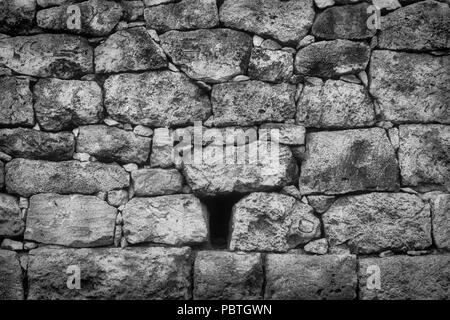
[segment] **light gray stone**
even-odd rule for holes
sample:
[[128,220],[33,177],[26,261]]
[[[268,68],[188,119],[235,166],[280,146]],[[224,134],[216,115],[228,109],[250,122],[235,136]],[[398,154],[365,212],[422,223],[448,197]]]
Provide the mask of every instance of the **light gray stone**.
[[328,251],[328,243],[327,239],[323,238],[321,239],[320,239],[312,241],[305,245],[304,249],[306,252],[323,255],[327,253]]
[[262,124],[259,129],[258,134],[259,139],[262,140],[266,139],[268,140],[286,145],[305,145],[305,136],[306,132],[305,127],[298,125],[294,124],[282,123],[270,123],[268,124]]
[[182,193],[184,185],[184,179],[177,169],[141,169],[131,173],[131,179],[135,194],[135,196],[155,196]]
[[335,200],[335,196],[317,195],[312,195],[307,197],[308,201],[309,204],[314,208],[317,213],[321,214],[327,211],[328,209],[334,201]]
[[440,194],[430,201],[431,208],[432,212],[433,236],[434,241],[437,247],[443,249],[450,250],[450,194]]
[[[107,192],[107,202],[111,205],[115,207],[119,207],[124,205],[128,202],[129,198],[129,195],[127,190],[112,190]],[[117,219],[116,222],[117,224]]]
[[175,162],[174,153],[174,142],[173,138],[172,133],[168,128],[156,128],[154,131],[153,143],[152,146],[152,152],[150,158],[150,166],[155,167],[168,168],[174,166]]
[[14,196],[7,194],[0,193],[0,238],[7,237],[15,237],[19,236],[23,234],[25,228],[25,224],[21,217],[21,211],[20,211],[18,199]]
[[24,250],[24,247],[22,242],[14,240],[8,239],[3,239],[3,240],[1,243],[1,249],[9,250],[14,251],[20,251]]
[[253,48],[251,55],[248,69],[248,73],[251,79],[278,83],[279,82],[287,82],[293,74],[293,57],[291,53],[279,50],[270,50],[259,48]]
[[4,250],[0,250],[0,300],[20,300],[24,299],[24,294],[22,282],[22,271],[19,262],[19,258],[16,252]]
[[0,105],[0,126],[21,126],[32,127],[34,124],[33,97],[30,88],[30,84],[28,79],[7,76],[7,77],[0,77],[0,90],[1,94]]

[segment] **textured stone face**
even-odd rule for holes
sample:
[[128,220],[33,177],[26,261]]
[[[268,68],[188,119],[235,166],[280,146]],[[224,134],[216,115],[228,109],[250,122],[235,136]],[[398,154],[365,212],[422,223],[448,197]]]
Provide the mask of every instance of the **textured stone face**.
[[153,127],[156,126],[189,125],[196,121],[206,120],[210,114],[210,103],[207,95],[197,86],[184,75],[180,73],[168,71],[157,71],[139,74],[124,74],[114,75],[108,78],[104,84],[105,96],[105,107],[112,118],[118,121],[149,126]]
[[113,241],[114,229],[117,210],[105,202],[94,196],[74,195],[42,194],[31,196],[30,205],[27,216],[27,223],[24,237],[25,239],[47,244],[53,244],[74,247],[90,247],[111,245]]
[[86,162],[72,161],[56,162],[20,159],[14,159],[6,165],[6,184],[8,193],[16,193],[25,197],[40,193],[52,193],[69,194],[73,193],[88,194],[92,194],[102,191],[106,191],[128,187],[129,183],[129,176],[122,167],[114,164],[103,164],[95,162]]
[[287,82],[293,74],[293,58],[292,53],[279,50],[271,50],[259,48],[253,48],[250,59],[248,70],[249,77],[253,79],[270,82]]
[[30,129],[19,128],[15,129],[0,129],[0,151],[4,152],[9,155],[16,158],[42,159],[47,160],[67,160],[72,158],[75,146],[75,140],[73,134],[67,132],[51,133]]
[[[259,139],[263,140],[267,138],[269,140],[274,142],[278,142],[285,145],[304,145],[305,141],[305,127],[293,124],[275,123],[270,123],[268,124],[262,124],[258,132]],[[278,137],[271,134],[274,130],[278,133]]]
[[383,118],[396,123],[409,122],[437,122],[450,124],[450,110],[448,106],[450,102],[450,74],[445,71],[450,69],[450,56],[436,57],[424,54],[396,52],[381,50],[375,50],[372,54],[370,67],[371,81],[370,92],[377,99]]
[[41,7],[46,8],[46,7],[57,6],[62,5],[75,3],[84,1],[82,0],[37,0],[37,4]]
[[150,158],[150,163],[151,167],[155,167],[168,168],[174,166],[174,154],[175,156],[173,145],[174,143],[171,130],[164,128],[155,128],[154,133],[152,147],[152,152]]
[[122,8],[119,4],[112,1],[96,0],[89,0],[78,4],[64,5],[50,8],[38,11],[36,15],[36,21],[38,26],[45,29],[83,34],[94,36],[101,36],[108,35],[113,29],[119,21],[122,16]]
[[356,298],[356,288],[357,284],[356,269],[357,266],[356,257],[352,255],[332,255],[318,256],[295,254],[268,254],[266,257],[266,278],[265,299],[296,300],[350,300]]
[[39,34],[31,36],[22,36],[0,39],[0,64],[2,64],[18,73],[34,76],[43,77],[54,77],[67,79],[93,72],[93,52],[86,39],[77,36],[62,34]]
[[[359,260],[359,269],[358,273],[359,279],[360,299],[367,300],[403,300],[407,299],[420,300],[446,300],[450,298],[450,254],[444,254],[442,255],[430,255],[413,257],[409,256],[396,256],[381,258],[368,258]],[[378,266],[380,270],[381,289],[368,289],[366,284],[372,280],[368,279],[374,272],[366,272],[370,266]]]
[[245,126],[267,122],[280,122],[294,118],[295,112],[295,104],[294,100],[295,92],[295,86],[286,83],[278,84],[270,84],[259,81],[246,81],[242,82],[236,82],[214,85],[211,96],[213,115],[212,123],[216,126]]
[[350,248],[351,252],[363,254],[367,254],[389,250],[396,251],[404,251],[424,249],[432,245],[431,232],[431,223],[430,206],[426,204],[416,195],[403,193],[372,193],[363,195],[348,196],[337,199],[323,216],[325,232],[331,247],[346,244]]
[[131,178],[134,191],[136,196],[155,196],[182,193],[184,184],[184,179],[177,169],[140,169],[131,173]]
[[366,191],[373,190],[382,191],[386,190],[393,191],[399,188],[398,173],[398,166],[393,148],[384,130],[380,128],[317,132],[307,134],[306,141],[307,148],[300,176],[299,190],[303,194],[319,193],[332,194],[341,194],[356,191]]
[[330,78],[346,74],[353,74],[365,70],[370,58],[370,50],[369,46],[363,43],[354,42],[347,40],[334,40],[332,41],[323,41],[312,44],[298,51],[294,63],[295,71],[302,75]]
[[450,126],[440,125],[405,125],[399,127],[400,144],[399,153],[399,160],[403,186],[404,185],[416,187],[424,191],[436,189],[442,189],[450,191]]
[[15,77],[0,77],[0,90],[1,94],[0,105],[0,126],[14,126],[18,125],[25,126],[34,126],[34,116],[32,100],[32,95],[29,84],[29,80]]
[[25,224],[21,217],[21,212],[19,207],[19,203],[17,198],[11,195],[0,193],[0,237],[15,237],[23,234],[25,228]]
[[22,284],[22,271],[19,262],[19,258],[15,252],[11,251],[4,250],[0,250],[0,300],[20,300],[24,298],[24,294]]
[[239,29],[266,37],[275,39],[283,43],[296,45],[308,32],[313,23],[314,17],[313,0],[307,0],[278,1],[268,0],[225,0],[220,9],[219,14],[221,22],[226,26],[235,29]]
[[394,50],[436,50],[450,48],[450,9],[448,3],[443,3],[435,1],[424,1],[401,8],[381,18],[381,31],[378,40],[378,45],[380,48]]
[[261,294],[263,282],[263,275],[262,258],[260,253],[235,253],[219,251],[201,251],[196,256],[194,268],[194,299],[203,300],[251,300],[262,299]]
[[[273,145],[259,141],[246,145],[237,146],[227,145],[225,150],[222,146],[212,144],[202,149],[202,161],[192,159],[182,162],[183,172],[189,186],[193,189],[194,193],[204,196],[210,196],[225,195],[233,193],[245,193],[259,191],[267,191],[277,189],[290,184],[294,183],[298,175],[298,169],[289,147],[280,145],[278,153],[269,148]],[[258,158],[257,154],[264,154],[264,156]]]
[[41,127],[46,130],[55,131],[66,129],[81,125],[97,123],[101,120],[103,115],[102,98],[102,93],[101,89],[97,83],[93,81],[65,80],[52,79],[40,79],[34,87],[36,117]]
[[144,242],[149,242],[176,245],[202,243],[207,241],[208,234],[207,217],[208,213],[206,207],[201,203],[199,199],[190,194],[184,194],[182,195],[172,195],[148,198],[134,198],[127,203],[123,211],[124,226],[123,227],[125,237],[129,243],[134,244]]
[[15,32],[26,29],[30,29],[33,23],[36,7],[36,0],[9,0],[5,1],[0,1],[0,32],[3,33]]
[[375,114],[374,107],[368,94],[362,85],[336,80],[328,80],[325,82],[320,82],[320,84],[306,84],[303,89],[298,105],[296,116],[297,123],[303,124],[307,127],[322,128],[352,128],[370,126],[374,124],[375,120]]
[[1,190],[4,186],[4,165],[2,161],[0,161],[0,188]]
[[313,208],[299,201],[292,197],[275,193],[252,193],[235,204],[233,208],[232,229],[230,244],[230,250],[259,251],[274,251],[283,252],[309,241],[320,236],[320,220],[313,215]]
[[163,68],[167,66],[167,59],[162,49],[151,37],[144,27],[138,27],[119,31],[110,36],[106,41],[95,48],[95,72],[102,73],[128,71],[151,70]]
[[[28,271],[29,287],[28,299],[34,300],[39,299],[159,299],[188,299],[192,296],[189,291],[190,284],[189,280],[191,267],[189,248],[171,248],[151,247],[153,248],[71,249],[37,249],[31,251]],[[80,268],[82,285],[80,290],[73,290],[66,288],[67,277],[66,270],[71,265],[76,265]]]
[[170,56],[174,64],[178,65],[190,78],[214,83],[227,81],[235,76],[246,72],[252,45],[252,38],[248,35],[244,33],[228,29],[214,29],[210,30],[200,30],[184,32],[176,31],[170,31],[160,36],[161,41],[161,45],[166,53]]
[[103,125],[81,126],[79,130],[79,135],[77,139],[77,153],[87,153],[94,156],[100,161],[107,162],[117,161],[123,163],[143,163],[147,161],[150,153],[151,142],[151,138],[142,137],[137,135],[130,131],[123,130],[115,127],[111,127]]
[[450,250],[450,194],[440,194],[430,201],[432,213],[433,233],[433,238],[436,245],[439,248]]
[[178,2],[149,7],[145,9],[144,16],[146,21],[147,27],[155,29],[159,32],[165,32],[171,30],[179,30],[202,29],[213,28],[219,24],[219,20],[217,6],[215,0],[183,0]]

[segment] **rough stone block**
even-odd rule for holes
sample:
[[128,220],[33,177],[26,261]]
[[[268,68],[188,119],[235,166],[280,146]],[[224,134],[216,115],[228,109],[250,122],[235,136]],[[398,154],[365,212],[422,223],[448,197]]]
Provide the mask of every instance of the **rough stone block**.
[[0,126],[33,126],[34,124],[33,97],[30,88],[29,80],[16,77],[7,77],[0,77],[0,90],[1,94],[0,105]]
[[19,202],[17,198],[11,195],[0,193],[0,238],[7,237],[15,237],[19,236],[23,234],[25,228],[25,224],[21,217],[21,211],[19,207]]
[[450,251],[450,194],[441,194],[430,200],[432,212],[433,234],[433,238],[435,243],[438,248],[445,249]]
[[0,250],[0,300],[20,300],[24,299],[24,294],[22,282],[22,271],[19,262],[18,256],[15,252],[11,251],[4,250]]
[[141,169],[131,173],[131,179],[133,188],[136,196],[156,196],[182,193],[184,185],[184,178],[178,170],[174,169]]

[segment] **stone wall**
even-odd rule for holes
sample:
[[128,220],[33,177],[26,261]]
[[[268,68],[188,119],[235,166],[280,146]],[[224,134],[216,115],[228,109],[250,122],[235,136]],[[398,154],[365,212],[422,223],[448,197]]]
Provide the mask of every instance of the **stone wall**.
[[[0,0],[0,299],[450,299],[450,9],[447,1],[375,0],[367,2],[359,0],[151,0],[138,1],[70,0]],[[253,163],[229,163],[216,156],[226,143],[232,158],[242,150],[245,157],[252,157],[251,146],[263,156]],[[203,153],[201,162],[176,161],[174,154],[197,147]],[[280,147],[277,159],[270,158],[262,142],[274,128],[279,134],[269,138]],[[216,137],[227,130],[256,132],[242,140],[222,141]],[[203,141],[190,140],[200,121]]]

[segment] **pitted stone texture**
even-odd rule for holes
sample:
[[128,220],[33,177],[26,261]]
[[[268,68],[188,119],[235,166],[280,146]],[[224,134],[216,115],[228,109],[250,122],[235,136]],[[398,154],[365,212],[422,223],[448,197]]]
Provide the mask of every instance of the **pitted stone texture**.
[[[28,299],[32,300],[77,299],[140,299],[144,300],[153,299],[187,299],[191,298],[190,289],[190,280],[191,265],[189,248],[171,248],[153,247],[151,248],[139,248],[83,249],[38,249],[30,251],[30,257],[28,270],[29,292]],[[81,273],[81,290],[67,289],[67,277],[66,270],[71,265],[79,266]]]
[[37,3],[39,6],[44,8],[49,7],[62,5],[71,4],[79,2],[81,2],[84,0],[37,0]]
[[346,244],[353,253],[366,254],[380,252],[388,250],[397,251],[422,250],[432,245],[431,233],[431,221],[430,206],[426,204],[416,195],[404,193],[371,193],[369,194],[342,197],[336,200],[322,217],[326,235],[331,246],[337,246]]
[[391,13],[381,18],[381,30],[378,39],[378,47],[383,49],[398,50],[437,50],[450,48],[450,9],[448,3],[444,3],[433,1],[424,1],[400,8]]
[[260,253],[236,253],[221,251],[200,251],[196,256],[194,268],[194,299],[205,300],[258,300],[262,298],[261,293],[263,285],[263,273],[262,258]]
[[144,16],[146,21],[147,27],[154,29],[161,33],[172,30],[206,29],[215,27],[219,24],[218,9],[217,10],[216,0],[182,0],[178,2],[149,7],[145,9]]
[[17,198],[11,195],[0,193],[0,238],[7,237],[14,237],[19,236],[23,234],[25,228],[25,224],[21,217],[21,212],[19,206],[19,202]]
[[247,126],[267,122],[282,122],[286,120],[294,118],[295,112],[295,103],[294,98],[296,89],[294,85],[284,83],[278,84],[271,84],[258,81],[245,81],[243,82],[234,82],[214,85],[211,96],[213,115],[211,122],[214,126]]
[[30,206],[27,215],[26,229],[24,237],[25,239],[47,244],[52,244],[73,247],[91,247],[112,245],[113,241],[115,222],[117,213],[117,209],[109,205],[95,196],[46,194],[39,194],[31,197],[30,202]]
[[183,172],[187,182],[192,189],[194,193],[204,196],[210,196],[225,195],[233,193],[243,193],[274,190],[293,183],[298,178],[298,169],[295,161],[289,148],[285,146],[256,141],[247,145],[236,146],[230,145],[226,146],[225,151],[222,145],[210,145],[202,149],[202,158],[185,159],[182,165]]
[[303,124],[307,127],[322,128],[353,128],[369,126],[375,124],[375,113],[373,104],[369,95],[363,86],[338,80],[328,80],[319,84],[306,84],[303,89],[298,105],[296,116],[297,123]]
[[427,191],[437,189],[442,189],[450,191],[450,126],[442,125],[403,125],[399,127],[400,144],[399,151],[399,160],[401,171],[403,185],[416,187],[422,191]]
[[437,122],[450,124],[450,73],[450,56],[444,56],[438,57],[425,54],[410,53],[375,50],[372,54],[370,69],[371,80],[370,91],[379,104],[380,111],[384,119],[395,123],[410,122]]
[[369,38],[375,35],[376,30],[370,30],[367,25],[367,22],[371,14],[366,12],[370,4],[364,3],[354,5],[336,6],[329,8],[325,10],[317,16],[312,27],[312,34],[317,37],[325,39],[353,39],[357,40]]
[[104,73],[128,71],[150,70],[159,69],[167,66],[167,60],[163,50],[152,38],[144,27],[138,27],[119,31],[110,36],[107,40],[95,48],[95,69],[97,73]]
[[445,249],[450,251],[450,194],[441,194],[430,200],[431,208],[432,212],[433,234],[433,238],[435,243],[438,248]]
[[25,30],[32,28],[36,7],[36,0],[5,0],[0,2],[0,33],[14,33]]
[[173,132],[167,128],[156,128],[154,131],[151,156],[150,157],[150,165],[152,168],[156,167],[165,168],[174,167],[175,156]]
[[282,300],[351,300],[356,298],[357,277],[356,272],[357,264],[356,257],[352,255],[326,255],[320,256],[296,254],[268,254],[266,257],[266,276],[265,299]]
[[112,1],[98,0],[90,0],[81,3],[69,5],[64,5],[50,8],[38,11],[36,15],[36,21],[38,26],[45,29],[83,34],[94,36],[101,36],[108,35],[113,29],[122,17],[122,8],[119,4]]
[[208,214],[206,206],[201,203],[199,199],[190,194],[183,194],[179,195],[172,195],[148,198],[133,198],[126,204],[123,213],[124,226],[123,227],[125,237],[130,244],[134,244],[146,242],[175,245],[192,244],[199,244],[207,241],[208,233]]
[[19,257],[15,252],[6,250],[0,250],[0,300],[20,300],[24,299],[24,294],[22,280],[22,271],[19,262]]
[[234,29],[238,29],[257,34],[261,36],[275,39],[281,43],[296,45],[301,39],[307,35],[309,30],[313,23],[315,13],[312,0],[298,0],[284,1],[262,0],[225,0],[221,6],[219,12],[221,22],[226,26]]
[[151,145],[151,138],[142,137],[137,135],[132,132],[113,127],[102,125],[93,125],[89,126],[84,126],[79,128],[79,134],[77,140],[77,145],[76,149],[78,153],[87,153],[93,156],[100,161],[105,162],[109,162],[116,161],[122,163],[145,163],[149,157]]
[[75,139],[73,134],[68,132],[50,133],[31,129],[21,128],[15,129],[0,129],[0,151],[4,152],[12,157],[17,158],[39,159],[48,160],[66,160],[71,159],[75,148]]
[[32,98],[32,93],[30,89],[30,84],[28,79],[23,79],[16,77],[0,77],[0,90],[1,94],[0,105],[0,126],[34,126],[34,115]]
[[295,72],[303,75],[330,78],[347,74],[356,74],[365,70],[370,58],[370,50],[369,46],[363,43],[355,42],[347,40],[334,40],[332,41],[323,41],[314,43],[298,51],[294,61]]
[[158,126],[177,126],[193,124],[194,121],[201,121],[205,120],[209,117],[211,110],[210,102],[208,96],[186,76],[181,73],[166,71],[156,71],[139,74],[124,74],[114,75],[108,78],[104,83],[105,95],[105,106],[110,116],[117,121],[135,124],[139,124],[153,127]]
[[125,20],[130,22],[142,19],[144,14],[144,8],[145,6],[143,2],[139,0],[123,0],[119,3],[121,4],[123,10],[123,14],[122,18]]
[[38,160],[14,159],[6,165],[6,184],[8,193],[16,193],[25,197],[40,193],[52,193],[69,194],[73,193],[88,194],[93,194],[102,191],[107,191],[124,188],[129,186],[129,177],[126,171],[118,165],[112,164],[103,164],[95,162],[84,162],[74,161],[54,162]]
[[293,74],[293,57],[292,53],[280,50],[269,50],[256,47],[252,49],[248,70],[249,77],[253,79],[277,83],[282,82],[287,82]]
[[96,82],[92,81],[66,80],[52,79],[40,79],[34,87],[36,117],[41,127],[46,130],[53,131],[57,131],[70,128],[81,125],[97,123],[103,118],[102,95],[102,90]]
[[173,194],[182,193],[184,185],[184,178],[177,169],[140,169],[131,173],[132,185],[136,196],[156,196]]
[[93,50],[89,45],[87,40],[78,36],[63,34],[40,34],[31,36],[22,36],[0,39],[0,63],[18,73],[40,77],[54,77],[67,79],[93,72]]
[[1,190],[4,186],[5,182],[4,179],[5,181],[4,174],[5,176],[4,169],[4,165],[2,161],[0,161],[0,188]]
[[[442,254],[444,255],[408,256],[395,256],[380,258],[368,258],[359,260],[359,268],[358,273],[359,279],[360,299],[365,300],[446,300],[450,299],[450,254]],[[368,277],[373,277],[374,271],[368,272],[370,266],[378,266],[380,270],[381,289],[368,289],[367,283],[374,281]]]
[[237,202],[233,208],[232,215],[230,250],[259,251],[271,251],[284,252],[301,244],[307,243],[311,240],[320,236],[320,222],[318,218],[313,215],[313,208],[299,201],[293,197],[275,193],[264,193],[260,192],[251,194]]
[[222,82],[232,79],[235,76],[246,72],[252,46],[252,38],[248,35],[244,33],[228,29],[214,29],[210,30],[200,30],[183,32],[177,31],[170,31],[160,36],[162,47],[176,65],[191,78],[202,81],[215,83]]
[[398,174],[399,169],[394,150],[388,138],[384,129],[380,128],[315,132],[307,134],[305,159],[302,164],[299,187],[301,194],[321,193],[330,194],[342,194],[357,191],[396,191],[399,187]]
[[274,142],[279,143],[286,145],[305,145],[305,136],[306,132],[305,127],[294,124],[280,123],[269,123],[267,124],[262,124],[259,129],[258,134],[260,140],[266,139]]

